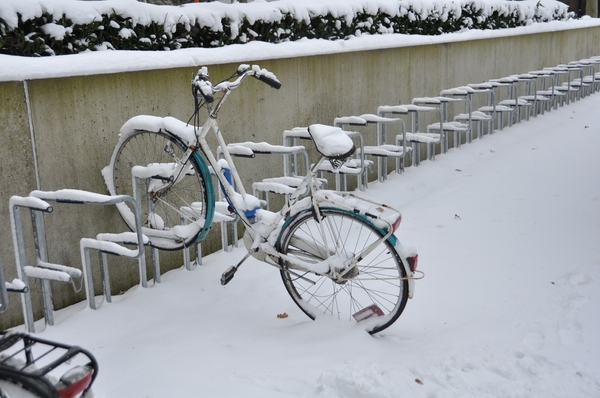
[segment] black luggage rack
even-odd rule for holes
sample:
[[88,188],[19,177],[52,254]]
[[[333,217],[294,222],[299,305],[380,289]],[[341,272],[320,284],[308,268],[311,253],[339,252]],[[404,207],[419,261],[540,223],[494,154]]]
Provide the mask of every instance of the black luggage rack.
[[[96,360],[90,352],[78,346],[73,346],[41,339],[24,333],[0,331],[0,382],[3,380],[40,397],[67,398],[82,396],[90,389],[98,373],[98,365]],[[3,392],[0,383],[0,397]]]

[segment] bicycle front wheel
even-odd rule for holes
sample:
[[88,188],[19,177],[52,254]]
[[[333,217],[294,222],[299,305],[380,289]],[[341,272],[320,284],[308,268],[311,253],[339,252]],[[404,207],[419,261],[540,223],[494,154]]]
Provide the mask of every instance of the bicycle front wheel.
[[405,308],[408,297],[408,283],[406,270],[398,254],[389,239],[380,243],[367,255],[365,250],[384,236],[383,232],[359,215],[336,209],[320,209],[321,219],[317,221],[312,211],[306,211],[294,216],[282,232],[278,245],[280,252],[312,265],[324,261],[327,256],[339,256],[345,258],[359,258],[365,254],[348,277],[341,281],[336,281],[328,276],[310,272],[302,273],[283,260],[281,274],[284,284],[291,297],[304,313],[314,320],[320,314],[327,314],[342,320],[360,322],[369,333],[373,334],[384,330],[396,321]]
[[[191,232],[182,236],[173,233],[175,227],[201,220],[206,220],[209,212],[209,202],[206,177],[196,159],[192,156],[189,160],[189,167],[185,169],[185,175],[177,178],[177,183],[166,185],[164,181],[151,178],[140,181],[144,230],[149,236],[153,246],[167,250],[175,250],[191,244],[210,226],[210,221],[198,231],[190,228]],[[131,170],[134,166],[165,165],[165,167],[174,167],[184,156],[187,147],[174,135],[162,131],[131,130],[122,136],[113,154],[109,168],[112,173],[112,186],[108,188],[112,195],[133,195]],[[135,228],[134,220],[131,216],[131,209],[122,206],[118,209],[131,230]],[[156,191],[152,186],[161,186]]]

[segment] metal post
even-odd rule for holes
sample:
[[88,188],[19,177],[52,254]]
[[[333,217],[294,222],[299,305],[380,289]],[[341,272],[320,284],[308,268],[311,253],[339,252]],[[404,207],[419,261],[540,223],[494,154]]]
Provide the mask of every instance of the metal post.
[[[16,206],[10,206],[11,218],[15,251],[15,257],[17,268],[17,273],[18,277],[26,286],[30,286],[28,278],[24,271],[26,258],[24,248],[22,229],[20,215],[20,209]],[[22,294],[21,300],[23,309],[25,327],[29,333],[35,333],[35,329],[31,297],[30,292],[28,291]]]
[[0,257],[0,313],[2,313],[6,311],[8,306],[8,300],[7,289],[5,281],[3,266]]
[[[90,308],[96,310],[95,292],[94,289],[92,277],[92,272],[90,264],[90,259],[89,248],[85,247],[80,247],[81,257],[82,255],[83,272],[84,274],[86,294]],[[80,246],[83,246],[83,238],[80,242]]]
[[103,290],[104,296],[107,302],[112,302],[112,295],[110,287],[110,280],[106,253],[99,251],[99,261],[101,272],[101,279]]
[[202,265],[202,253],[201,244],[200,242],[196,242],[195,245],[196,261],[196,265]]
[[[31,214],[34,238],[37,258],[44,262],[48,262],[47,249],[46,245],[45,232],[43,220],[43,215],[38,211],[32,209]],[[45,320],[48,325],[54,325],[53,312],[52,294],[50,281],[42,278],[41,283],[43,309]]]
[[[141,200],[139,180],[136,176],[132,176],[133,182],[133,203],[137,237],[138,245],[138,263],[141,283],[143,287],[147,287],[147,283],[146,266],[144,244],[142,229],[143,222],[142,219]],[[160,271],[157,276],[155,268],[153,270],[155,283],[160,282]],[[150,199],[148,203],[152,202]]]

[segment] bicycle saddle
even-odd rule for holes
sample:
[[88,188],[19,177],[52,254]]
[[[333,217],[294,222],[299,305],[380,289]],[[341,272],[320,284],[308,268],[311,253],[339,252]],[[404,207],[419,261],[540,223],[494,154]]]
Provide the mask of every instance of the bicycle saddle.
[[345,159],[349,157],[354,153],[356,149],[352,140],[341,128],[320,124],[314,124],[309,126],[308,130],[309,134],[315,143],[319,153],[330,159]]

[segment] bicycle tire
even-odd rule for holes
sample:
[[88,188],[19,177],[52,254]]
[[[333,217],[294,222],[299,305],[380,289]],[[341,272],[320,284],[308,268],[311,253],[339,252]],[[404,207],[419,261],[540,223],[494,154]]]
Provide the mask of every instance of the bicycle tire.
[[[406,270],[389,237],[358,263],[356,275],[340,284],[329,277],[310,272],[300,275],[298,270],[294,269],[292,273],[286,262],[281,260],[281,275],[285,286],[292,299],[304,313],[314,320],[318,315],[323,313],[331,315],[341,320],[360,320],[354,317],[362,311],[364,317],[370,310],[374,316],[360,321],[364,325],[367,332],[374,334],[385,329],[395,322],[404,310],[408,297],[408,283]],[[336,254],[345,253],[357,254],[371,243],[385,236],[384,232],[359,215],[339,209],[320,208],[321,219],[327,221],[323,224],[328,242],[329,251]],[[307,210],[294,216],[287,224],[280,235],[277,248],[281,253],[314,263],[322,261],[326,257],[316,253],[325,251],[325,243],[312,210]],[[344,244],[340,248],[335,248],[331,243],[335,238]],[[302,278],[309,278],[313,284]]]
[[53,384],[43,376],[35,376],[19,372],[18,370],[0,366],[0,397],[17,398],[59,398],[59,394]]
[[[207,233],[212,221],[212,211],[215,205],[210,200],[210,192],[207,188],[207,168],[199,165],[196,154],[189,159],[192,169],[179,181],[157,196],[153,196],[154,192],[148,193],[147,181],[140,180],[142,203],[142,215],[144,226],[144,233],[150,237],[151,245],[164,250],[176,250],[190,245]],[[134,130],[123,133],[114,151],[109,166],[111,184],[108,184],[111,195],[133,195],[133,188],[131,170],[135,165],[144,166],[156,163],[173,163],[182,158],[187,148],[176,136],[162,130],[158,131]],[[190,208],[194,202],[194,217],[201,218],[207,221],[198,231],[182,239],[171,236],[167,233],[182,224],[181,216],[190,216],[189,212],[184,214],[181,210],[184,206]],[[135,225],[129,205],[118,206],[120,214],[130,229],[135,230]],[[149,196],[154,198],[154,214],[150,220]]]

